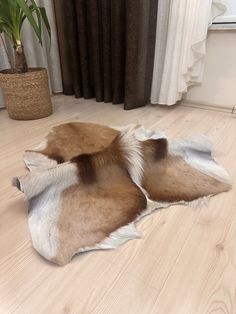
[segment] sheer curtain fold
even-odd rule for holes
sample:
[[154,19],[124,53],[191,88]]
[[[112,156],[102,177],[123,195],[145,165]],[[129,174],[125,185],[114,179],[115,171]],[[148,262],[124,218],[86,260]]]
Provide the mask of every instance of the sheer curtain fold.
[[[6,42],[4,37],[1,33],[0,36],[0,70],[10,68],[10,63],[7,55],[6,52],[7,47],[6,46]],[[3,92],[0,85],[0,108],[3,108],[4,106],[4,97]]]
[[24,45],[27,62],[30,67],[46,67],[48,70],[50,86],[53,93],[62,92],[61,70],[60,67],[60,59],[58,47],[56,26],[54,14],[54,7],[52,1],[42,0],[35,1],[40,5],[45,7],[49,19],[51,30],[51,44],[49,41],[46,32],[44,32],[44,42],[42,47],[40,46],[36,37],[32,29],[27,21],[24,23],[22,31],[22,40]]
[[[62,92],[62,83],[61,76],[60,59],[57,40],[57,33],[54,14],[54,6],[52,1],[42,0],[35,1],[40,5],[45,7],[46,9],[51,28],[52,37],[51,38],[51,45],[47,37],[46,31],[44,38],[43,47],[41,47],[32,29],[27,20],[26,19],[24,23],[22,29],[22,41],[24,46],[27,62],[29,67],[44,67],[48,69],[49,81],[51,91],[56,93],[58,92]],[[0,70],[5,69],[10,67],[1,39],[0,40]],[[7,51],[12,61],[13,59],[12,47],[6,41]],[[0,107],[4,107],[3,95],[0,91]]]
[[[114,104],[124,103],[124,109],[130,109],[145,105],[149,100],[152,75],[156,26],[157,0],[86,0],[58,1],[54,1],[56,16],[59,38],[59,47],[61,54],[62,73],[64,92],[67,93],[73,91],[76,97],[95,98],[97,102],[111,102]],[[68,48],[70,53],[64,53]],[[68,76],[63,74],[68,72]]]
[[219,0],[159,0],[158,12],[154,69],[151,94],[151,103],[167,105],[172,105],[179,101],[187,90],[189,86],[199,84],[202,80],[204,65],[204,58],[206,51],[206,42],[208,27],[212,17],[212,8],[217,6],[217,14],[223,13],[225,9],[223,1]]

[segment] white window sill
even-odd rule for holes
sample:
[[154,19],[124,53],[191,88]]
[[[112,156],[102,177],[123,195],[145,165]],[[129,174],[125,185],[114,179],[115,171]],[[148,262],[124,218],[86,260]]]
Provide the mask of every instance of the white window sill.
[[232,31],[234,30],[235,32],[236,28],[236,23],[232,23],[222,24],[215,23],[217,24],[212,24],[209,28],[210,31],[219,31],[232,30]]

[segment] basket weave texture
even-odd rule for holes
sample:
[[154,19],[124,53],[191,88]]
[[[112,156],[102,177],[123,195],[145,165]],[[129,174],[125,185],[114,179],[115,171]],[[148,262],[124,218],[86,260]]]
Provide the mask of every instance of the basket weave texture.
[[42,68],[30,68],[29,72],[21,74],[11,74],[6,70],[0,72],[0,86],[3,90],[5,98],[7,110],[9,115],[12,119],[21,120],[26,120],[37,119],[49,116],[52,112],[52,105],[49,90],[48,81],[48,77],[46,69]]

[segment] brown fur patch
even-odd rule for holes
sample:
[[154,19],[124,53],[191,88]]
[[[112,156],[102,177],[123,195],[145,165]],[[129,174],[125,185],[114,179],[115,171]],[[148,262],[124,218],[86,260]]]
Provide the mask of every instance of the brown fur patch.
[[93,161],[92,155],[87,154],[83,154],[76,157],[75,157],[71,160],[72,162],[77,164],[79,174],[79,178],[83,184],[92,184],[96,182],[96,172],[95,165]]
[[162,138],[154,140],[155,139],[153,139],[142,142],[143,144],[144,153],[146,157],[156,160],[162,159],[166,157],[168,153],[168,143],[167,139],[163,138]]
[[97,169],[97,179],[96,183],[89,185],[79,184],[66,189],[62,194],[61,199],[61,212],[58,223],[60,248],[58,254],[53,261],[61,265],[66,264],[80,248],[90,247],[104,240],[111,233],[121,227],[133,221],[146,207],[146,199],[140,189],[135,185],[127,174],[127,170],[113,164]]
[[47,137],[47,147],[40,151],[36,151],[42,153],[50,158],[54,158],[56,161],[55,156],[60,156],[60,160],[68,161],[72,159],[72,158],[81,154],[89,154],[101,150],[110,145],[113,140],[120,132],[106,126],[91,123],[87,123],[71,122],[54,127]]
[[52,159],[56,161],[57,161],[58,164],[60,164],[66,161],[64,159],[60,154],[51,153],[49,156],[48,154],[48,158]]
[[230,189],[229,185],[207,175],[188,165],[183,158],[176,156],[166,156],[168,157],[155,162],[150,159],[145,158],[146,162],[145,161],[144,177],[142,186],[146,189],[151,199],[156,201],[165,202],[192,201],[201,197],[216,194]]
[[91,184],[96,182],[96,171],[101,168],[108,165],[115,164],[119,165],[122,167],[127,169],[128,165],[128,160],[126,157],[126,151],[123,149],[120,136],[117,136],[112,142],[109,146],[102,150],[94,153],[88,154],[84,154],[74,157],[71,161],[77,164],[80,177],[81,181],[86,184]]

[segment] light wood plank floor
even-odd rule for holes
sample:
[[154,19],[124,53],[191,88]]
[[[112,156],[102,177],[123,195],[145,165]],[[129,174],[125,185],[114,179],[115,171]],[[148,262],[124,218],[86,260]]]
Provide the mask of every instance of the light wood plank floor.
[[236,314],[236,198],[235,187],[231,192],[222,194],[212,198],[208,207],[194,210],[183,206],[174,206],[164,210],[157,211],[151,216],[147,217],[138,225],[143,234],[143,239],[131,241],[117,250],[85,253],[78,256],[68,265],[62,268],[49,264],[32,249],[27,223],[27,207],[21,194],[11,186],[11,177],[26,173],[22,159],[23,151],[32,147],[42,139],[53,125],[68,121],[89,121],[113,125],[122,125],[138,122],[155,129],[166,131],[170,137],[188,136],[203,133],[208,135],[214,143],[216,159],[228,169],[235,182],[236,178],[236,119],[228,113],[215,112],[181,106],[168,108],[149,106],[132,111],[123,111],[121,107],[63,96],[54,96],[55,113],[50,117],[40,120],[24,122],[9,120],[5,110],[0,111],[0,224],[0,313],[51,313],[96,313],[143,314],[147,313],[168,314],[203,314],[207,313],[222,314]]

